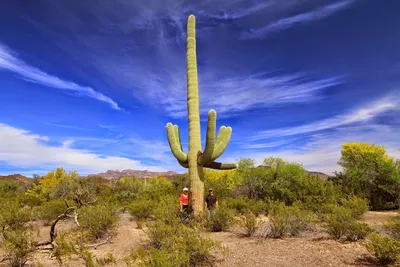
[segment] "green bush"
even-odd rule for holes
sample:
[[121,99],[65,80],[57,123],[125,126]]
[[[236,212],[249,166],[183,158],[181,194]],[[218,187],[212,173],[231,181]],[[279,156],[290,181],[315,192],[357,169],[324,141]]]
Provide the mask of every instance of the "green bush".
[[329,213],[325,214],[324,218],[326,222],[326,229],[329,235],[334,238],[336,239],[340,239],[345,236],[346,236],[347,230],[348,225],[354,222],[354,217],[353,219],[352,211],[344,207],[334,205],[329,207]]
[[226,208],[218,208],[211,212],[211,219],[208,221],[206,223],[207,228],[214,232],[225,231],[227,230],[233,225],[234,221],[234,211],[230,209]]
[[48,225],[60,215],[64,213],[67,208],[65,201],[61,199],[56,199],[58,200],[52,200],[48,202],[43,203],[39,208],[39,214],[40,218],[44,220],[45,225]]
[[243,215],[242,214],[238,220],[238,223],[242,231],[243,235],[249,237],[254,235],[259,228],[261,224],[261,222],[253,213],[249,212]]
[[145,246],[148,248],[146,249],[142,246],[132,251],[132,255],[124,260],[128,266],[197,266],[207,264],[211,265],[214,260],[213,252],[222,248],[218,242],[203,237],[197,229],[193,229],[184,225],[179,223],[173,224],[168,224],[162,221],[149,222],[147,231],[149,238],[149,244]]
[[114,193],[116,198],[119,202],[124,203],[130,202],[136,199],[140,196],[144,189],[144,183],[138,179],[133,177],[124,177],[120,179],[119,179],[115,186]]
[[366,223],[358,222],[355,221],[347,225],[347,229],[345,233],[345,237],[347,241],[351,241],[353,242],[364,239],[369,234],[373,232],[373,231]]
[[355,217],[359,216],[361,208],[357,213],[357,209],[350,209],[343,206],[338,206],[334,205],[329,208],[330,210],[328,214],[325,214],[325,220],[326,224],[325,227],[329,235],[335,239],[341,239],[343,238],[349,241],[356,241],[364,238],[373,231],[369,228],[367,224],[355,221]]
[[373,233],[368,236],[368,240],[364,244],[364,245],[370,253],[374,255],[381,264],[390,264],[396,262],[400,255],[400,241],[398,241],[389,237],[381,235],[376,233]]
[[357,219],[361,217],[364,213],[368,211],[368,200],[364,198],[362,198],[355,196],[351,196],[347,198],[343,198],[339,200],[343,206],[344,207],[350,210],[351,212],[352,217]]
[[390,219],[387,223],[384,224],[384,227],[387,232],[388,230],[388,232],[393,238],[400,239],[400,216],[398,216],[398,217]]
[[32,243],[32,238],[31,234],[27,231],[23,229],[18,229],[16,230],[7,230],[3,235],[3,242],[1,245],[6,253],[6,258],[9,262],[10,266],[20,267],[25,265],[32,255],[34,251],[34,247]]
[[271,202],[269,205],[269,221],[270,219],[269,227],[263,235],[265,237],[279,238],[285,236],[283,235],[297,236],[306,231],[311,229],[312,223],[311,225],[312,219],[311,214],[296,204],[292,206],[287,206],[281,202]]
[[129,212],[134,218],[138,220],[142,220],[150,218],[154,213],[154,201],[150,200],[140,199],[134,201],[127,206],[127,208]]
[[110,205],[100,204],[100,205],[84,207],[81,208],[79,214],[79,221],[82,229],[86,231],[89,234],[89,238],[97,239],[102,237],[106,234],[110,234],[110,230],[112,230],[114,225],[118,218],[117,217],[114,208]]
[[33,217],[33,213],[31,209],[25,207],[20,203],[18,199],[14,200],[15,199],[0,199],[0,228],[3,229],[9,227],[13,229],[17,229],[25,226],[26,223],[30,221]]
[[62,267],[63,263],[66,259],[70,259],[74,255],[80,257],[85,262],[83,266],[92,267],[96,267],[105,266],[111,264],[116,264],[116,261],[111,252],[104,258],[96,258],[93,254],[84,243],[85,239],[81,232],[77,231],[71,231],[62,233],[56,237],[55,241],[57,244],[52,252],[52,254],[57,260]]
[[0,180],[0,198],[12,198],[21,195],[23,191],[23,187],[19,182],[10,180]]
[[242,215],[251,212],[256,216],[263,214],[266,214],[267,209],[267,205],[265,201],[245,198],[232,198],[228,197],[230,198],[225,198],[220,201],[221,207],[225,207],[233,210]]
[[177,222],[179,219],[179,200],[177,196],[169,195],[167,195],[162,197],[157,201],[153,201],[153,214],[152,216],[157,220],[172,224]]

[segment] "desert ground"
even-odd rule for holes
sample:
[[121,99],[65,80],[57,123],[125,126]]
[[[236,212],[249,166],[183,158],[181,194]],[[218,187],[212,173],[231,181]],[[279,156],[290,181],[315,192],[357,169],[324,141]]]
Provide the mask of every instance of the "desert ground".
[[[330,239],[320,228],[301,237],[277,239],[268,239],[262,240],[255,237],[241,237],[238,229],[234,228],[227,232],[203,233],[209,237],[220,242],[230,251],[225,255],[217,255],[217,260],[214,266],[237,266],[290,267],[337,266],[380,266],[366,249],[357,242],[340,242]],[[137,229],[136,223],[128,213],[121,215],[113,237],[106,243],[90,250],[96,257],[105,257],[110,251],[117,260],[117,264],[112,266],[126,266],[123,258],[129,255],[132,249],[146,241],[146,233],[141,229]],[[396,212],[370,212],[365,213],[362,220],[376,230],[381,231],[383,223],[388,219],[397,216]],[[55,259],[49,258],[49,250],[39,250],[34,255],[33,259],[28,262],[28,266],[59,266]],[[40,222],[34,222],[40,227],[34,238],[38,241],[48,239],[49,227]],[[58,231],[61,232],[76,226],[72,219],[58,223]],[[84,262],[77,258],[72,258],[61,266],[84,266]],[[4,261],[0,266],[7,266]],[[0,256],[4,253],[0,250]],[[391,266],[400,266],[399,264]]]

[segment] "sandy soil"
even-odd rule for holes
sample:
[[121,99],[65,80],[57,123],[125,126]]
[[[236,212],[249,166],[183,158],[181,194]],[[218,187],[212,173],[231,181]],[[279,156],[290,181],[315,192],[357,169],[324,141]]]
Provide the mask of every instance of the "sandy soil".
[[[259,266],[268,267],[296,267],[333,266],[337,267],[348,266],[378,266],[366,249],[357,243],[342,243],[328,239],[326,235],[320,231],[308,234],[300,238],[268,239],[262,241],[256,238],[248,238],[240,237],[237,233],[237,229],[233,232],[205,233],[206,236],[219,241],[230,251],[227,256],[223,257],[220,256],[215,266],[248,266],[255,267]],[[106,244],[90,250],[97,257],[105,257],[110,251],[117,260],[117,266],[126,266],[122,259],[130,254],[132,248],[136,247],[146,239],[145,233],[141,230],[136,228],[136,223],[132,220],[128,214],[123,214],[118,223],[115,236]],[[396,212],[367,212],[362,219],[372,227],[378,228],[389,218],[397,216]],[[48,250],[35,253],[33,261],[30,261],[30,266],[41,266],[58,266],[58,264],[54,259],[50,259]],[[48,240],[49,227],[41,226],[35,240]],[[75,226],[73,221],[64,221],[59,224],[59,232],[68,230]],[[62,266],[69,266],[73,267],[84,266],[83,261],[75,258],[68,261]],[[3,263],[0,266],[8,266]],[[0,258],[2,253],[0,250]]]

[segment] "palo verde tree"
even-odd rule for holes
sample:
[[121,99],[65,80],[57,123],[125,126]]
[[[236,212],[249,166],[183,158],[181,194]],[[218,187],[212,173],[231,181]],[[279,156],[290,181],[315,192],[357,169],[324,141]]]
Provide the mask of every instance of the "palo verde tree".
[[172,152],[182,167],[189,168],[190,184],[190,188],[192,195],[192,204],[195,215],[202,214],[204,203],[204,180],[203,167],[222,170],[233,169],[237,168],[236,164],[226,164],[215,162],[216,159],[223,154],[230,140],[232,131],[231,127],[221,126],[217,139],[215,141],[216,131],[216,110],[210,110],[208,114],[208,119],[206,141],[206,146],[202,153],[201,141],[199,103],[197,65],[196,50],[195,27],[195,19],[194,15],[190,15],[188,19],[187,30],[187,53],[186,57],[187,63],[187,89],[189,136],[189,149],[187,154],[183,151],[180,139],[179,126],[168,123],[166,126],[169,144]]
[[344,173],[333,178],[334,182],[341,184],[346,193],[351,193],[365,197],[369,199],[371,207],[375,210],[386,209],[393,209],[398,208],[400,197],[400,172],[395,160],[387,154],[384,147],[365,143],[351,142],[343,145],[341,153],[341,158],[339,163],[343,168]]

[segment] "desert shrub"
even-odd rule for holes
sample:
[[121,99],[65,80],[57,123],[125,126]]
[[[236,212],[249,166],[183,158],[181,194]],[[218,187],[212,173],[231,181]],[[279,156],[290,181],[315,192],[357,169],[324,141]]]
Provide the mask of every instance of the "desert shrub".
[[45,225],[48,225],[60,215],[64,213],[67,208],[65,201],[61,199],[56,199],[58,200],[54,200],[47,202],[43,203],[39,208],[39,214],[40,218],[44,220]]
[[400,255],[400,241],[398,241],[389,237],[381,235],[377,233],[373,233],[368,236],[368,240],[364,244],[364,245],[370,253],[374,255],[381,264],[390,264],[396,262]]
[[[108,187],[106,187],[101,189],[100,189],[98,194],[96,195],[97,201],[97,203],[112,203],[115,205],[119,205],[122,197],[119,200],[116,193],[114,193],[112,189]],[[126,203],[130,203],[127,201],[124,202],[124,204]]]
[[118,218],[117,217],[113,206],[104,204],[100,204],[100,205],[84,207],[81,208],[79,214],[80,214],[79,221],[82,229],[88,232],[90,238],[94,238],[95,239],[103,237],[105,234],[109,234]]
[[26,207],[23,207],[19,200],[5,199],[0,201],[0,228],[4,230],[7,226],[13,229],[17,229],[22,227],[28,222],[32,219],[33,213],[31,209]]
[[240,216],[238,220],[238,224],[241,229],[244,236],[248,236],[249,237],[254,235],[259,228],[261,224],[261,222],[253,213],[249,212],[242,215]]
[[350,210],[351,212],[352,217],[357,219],[361,217],[364,213],[368,211],[368,201],[367,199],[355,196],[348,196],[350,197],[338,199],[342,206]]
[[210,230],[214,232],[225,231],[227,230],[233,225],[234,221],[234,211],[230,209],[226,208],[218,208],[211,212],[211,216],[210,220],[206,222],[206,227],[210,229]]
[[153,213],[154,203],[154,201],[150,200],[143,199],[139,199],[135,201],[134,201],[127,206],[127,208],[129,212],[134,218],[138,220],[142,220],[150,218]]
[[116,261],[112,254],[113,253],[108,253],[106,257],[104,258],[96,258],[88,249],[84,244],[81,243],[74,247],[74,249],[73,253],[84,260],[85,264],[86,267],[100,267],[112,264],[116,265]]
[[3,242],[1,245],[6,253],[6,258],[11,266],[19,267],[24,266],[31,256],[34,251],[34,247],[32,243],[32,237],[30,233],[24,229],[17,229],[15,230],[7,230],[3,235]]
[[85,261],[85,266],[89,267],[93,267],[104,266],[111,264],[116,264],[116,261],[111,252],[104,258],[97,258],[92,254],[84,243],[86,237],[82,233],[73,231],[62,233],[56,237],[55,241],[57,245],[54,249],[52,255],[56,258],[60,265],[63,265],[63,263],[66,259],[70,259],[73,255],[77,256]]
[[231,209],[235,211],[240,214],[245,214],[249,212],[251,212],[256,216],[257,216],[261,214],[265,214],[267,209],[267,205],[265,201],[245,198],[232,198],[228,197],[230,198],[225,198],[221,201],[221,206],[224,207]]
[[323,205],[336,203],[337,199],[342,195],[341,189],[330,181],[324,180],[319,177],[312,175],[306,175],[299,183],[296,189],[297,193],[296,201],[300,201],[306,209],[315,212],[319,212]]
[[325,227],[329,235],[335,239],[340,239],[344,238],[349,241],[356,241],[360,239],[363,239],[372,231],[367,224],[356,221],[355,217],[358,217],[359,212],[354,211],[358,209],[351,209],[341,206],[334,205],[330,207],[329,214],[325,214]]
[[224,198],[230,196],[232,191],[235,190],[241,181],[240,177],[237,175],[235,170],[225,170],[221,171],[217,170],[204,170],[205,184],[205,188],[213,188],[219,198]]
[[143,246],[141,246],[132,252],[131,256],[125,259],[128,266],[200,266],[206,263],[211,264],[214,258],[212,251],[222,249],[218,242],[209,239],[202,236],[197,229],[193,229],[184,225],[179,223],[175,224],[168,224],[162,221],[155,221],[150,223],[149,223],[147,232],[149,237],[149,243],[146,250]]
[[169,181],[164,177],[154,177],[156,178],[151,178],[148,183],[148,184],[145,185],[144,190],[141,194],[141,197],[154,200],[157,201],[165,197],[165,196],[174,195],[176,191],[175,190],[175,186]]
[[393,238],[400,239],[400,216],[397,217],[393,218],[392,218],[386,223],[384,224],[384,228],[389,234],[389,235],[393,237]]
[[19,182],[10,180],[0,180],[0,198],[8,198],[15,197],[21,195],[23,191],[23,187]]
[[111,264],[115,264],[116,266],[116,260],[113,255],[112,253],[108,253],[106,257],[102,258],[100,258],[96,259],[96,262],[98,266],[105,266]]
[[347,241],[353,241],[351,242],[357,241],[363,239],[365,239],[366,236],[372,232],[374,231],[365,223],[354,221],[353,221],[346,226],[345,237]]
[[124,177],[120,179],[117,182],[114,190],[115,196],[116,198],[119,202],[124,203],[130,202],[138,198],[142,192],[144,187],[144,183],[136,178],[132,177]]
[[311,229],[312,223],[311,225],[312,219],[311,214],[300,206],[301,205],[296,204],[292,206],[287,206],[281,202],[271,202],[269,205],[269,217],[270,223],[262,236],[267,237],[279,238],[285,235],[296,236],[300,235],[303,232]]
[[172,183],[175,187],[175,191],[177,195],[178,194],[183,191],[181,190],[185,187],[188,187],[190,183],[189,178],[189,177],[188,173],[184,174],[176,174],[172,179]]
[[153,216],[156,220],[163,221],[167,223],[172,224],[176,223],[179,219],[179,201],[176,196],[171,195],[167,195],[162,197],[157,201],[153,200],[152,205],[154,205],[153,210]]
[[76,233],[68,232],[65,232],[58,234],[54,241],[54,242],[58,245],[53,248],[52,254],[56,259],[59,263],[61,266],[65,260],[70,258],[74,254],[76,250],[74,246],[74,244],[80,243],[82,240],[79,235],[73,235]]

